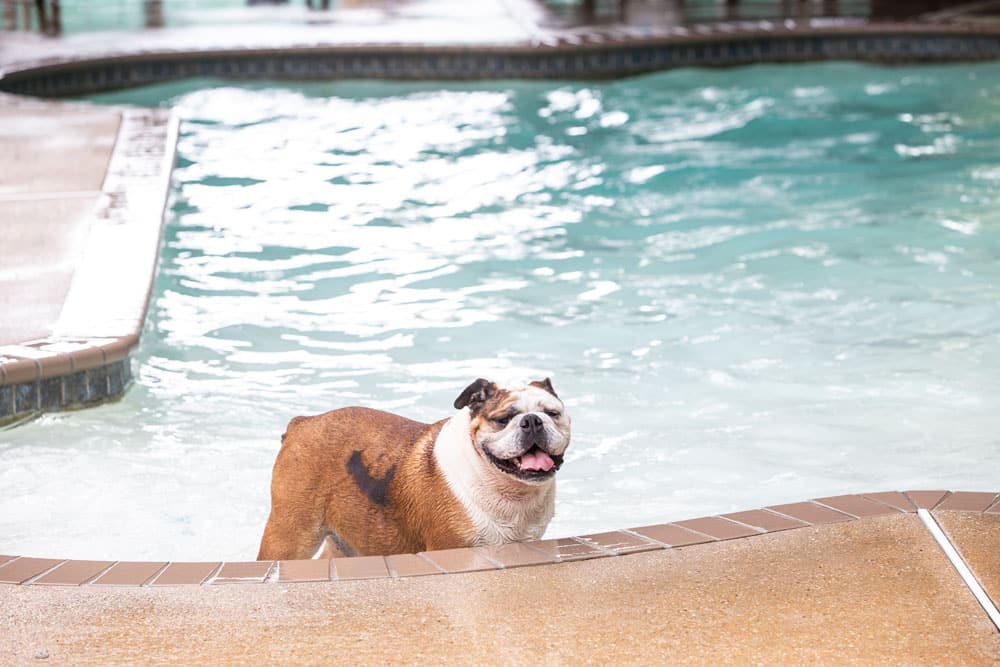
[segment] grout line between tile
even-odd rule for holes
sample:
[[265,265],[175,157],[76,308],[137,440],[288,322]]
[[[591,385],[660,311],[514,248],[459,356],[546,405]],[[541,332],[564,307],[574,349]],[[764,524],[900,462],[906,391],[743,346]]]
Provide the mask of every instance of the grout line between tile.
[[[857,494],[863,498],[870,501],[898,511],[906,514],[911,513],[906,510],[897,507],[881,500],[871,497],[867,494]],[[899,492],[906,500],[908,502],[916,509],[916,507],[905,493]]]
[[606,557],[613,556],[617,556],[617,553],[609,549],[605,548],[599,544],[595,543],[592,544],[584,541],[578,536],[573,536],[571,539],[587,547],[592,548],[601,552]]
[[153,581],[163,573],[169,566],[171,562],[166,562],[157,570],[149,577],[143,582],[138,587],[149,587]]
[[849,512],[845,509],[839,509],[815,499],[811,499],[813,500],[808,501],[821,507],[832,511],[837,512],[844,514],[854,520],[859,520],[862,518],[860,515],[856,515]]
[[438,565],[433,561],[424,556],[420,553],[416,553],[415,556],[420,559],[427,563],[436,569],[441,573],[446,574],[447,572],[446,570]]
[[641,539],[664,548],[665,549],[669,549],[674,548],[669,545],[665,543],[661,542],[650,537],[646,537],[630,530],[625,528],[623,528],[618,531],[626,534],[636,538]]
[[31,585],[37,580],[51,572],[69,561],[67,560],[60,560],[59,562],[50,568],[20,583],[20,585]]
[[944,494],[931,509],[930,507],[928,511],[931,511],[939,506],[948,498],[952,495],[952,491],[948,490]]
[[[677,545],[673,545],[634,532],[628,529],[620,529],[620,532],[626,533],[633,536],[661,546],[667,549],[672,549],[679,548],[683,546],[695,546],[706,543],[719,542],[719,539],[688,527],[676,526],[688,532],[707,538],[706,542],[693,544]],[[674,523],[662,524],[665,525],[677,525]]]
[[783,513],[777,510],[769,508],[760,508],[766,511],[770,512],[782,518],[792,520],[799,521],[803,523],[807,526],[813,526],[817,525],[805,519],[800,518],[792,516],[788,514]]
[[106,567],[91,577],[79,583],[80,586],[87,585],[91,583],[104,574],[120,562],[121,561],[114,561]]
[[[757,535],[765,535],[774,532],[782,532],[789,529],[777,530],[770,530],[749,524],[727,516],[717,515],[713,518],[720,518],[751,530],[755,531],[755,535],[747,535],[734,539],[744,539],[748,537],[753,537]],[[760,511],[768,512],[768,510],[761,508]],[[804,526],[796,526],[799,527],[804,527],[808,525],[803,522]],[[793,529],[796,527],[790,528]]]
[[812,526],[815,525],[806,520],[788,515],[767,507],[759,508],[759,510],[764,512],[772,514],[778,517],[795,521],[803,524],[802,526],[798,526],[799,528]]
[[488,561],[492,564],[497,568],[502,570],[507,568],[505,565],[494,559],[489,557],[484,550],[478,551],[474,552],[479,556]]
[[226,561],[221,561],[198,585],[202,586],[211,585],[218,577],[226,563]]
[[930,511],[921,508],[917,510],[918,516],[951,562],[965,584],[984,610],[996,628],[1000,631],[1000,612],[986,593],[957,550],[942,530]]

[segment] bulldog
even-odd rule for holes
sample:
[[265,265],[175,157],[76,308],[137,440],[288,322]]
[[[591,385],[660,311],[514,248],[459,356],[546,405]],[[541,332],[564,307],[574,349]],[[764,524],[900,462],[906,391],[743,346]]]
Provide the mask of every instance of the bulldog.
[[457,414],[429,425],[389,413],[360,407],[338,409],[316,416],[292,418],[287,428],[273,468],[270,513],[261,542],[257,560],[304,559],[313,557],[325,542],[324,556],[384,555],[529,540],[541,537],[554,513],[555,477],[570,441],[570,418],[548,379],[509,389],[481,378],[469,385],[454,402]]

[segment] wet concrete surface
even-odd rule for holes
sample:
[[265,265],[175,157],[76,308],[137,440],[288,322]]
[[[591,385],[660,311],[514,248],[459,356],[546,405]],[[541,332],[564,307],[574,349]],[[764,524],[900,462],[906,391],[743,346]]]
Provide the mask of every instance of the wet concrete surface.
[[994,602],[1000,604],[1000,513],[986,513],[982,514],[967,512],[941,511],[934,513],[934,517],[986,592]]
[[0,663],[24,665],[43,652],[53,664],[248,664],[411,663],[514,664],[613,662],[674,664],[987,665],[1000,662],[1000,636],[915,515],[898,514],[710,544],[586,561],[488,572],[346,582],[111,589],[27,586],[2,588],[0,613],[9,629],[0,643]]
[[0,320],[0,346],[23,342],[47,336],[58,319],[72,279],[93,210],[96,206],[118,129],[120,114],[112,109],[25,102],[11,96],[0,95],[0,217],[4,225],[3,243],[0,247],[0,309],[5,314]]

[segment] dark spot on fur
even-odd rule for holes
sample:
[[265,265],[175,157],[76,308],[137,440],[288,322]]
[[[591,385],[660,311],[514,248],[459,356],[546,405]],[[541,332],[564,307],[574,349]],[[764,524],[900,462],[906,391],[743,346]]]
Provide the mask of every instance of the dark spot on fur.
[[364,465],[360,451],[354,451],[347,463],[347,469],[359,490],[366,495],[372,503],[382,506],[388,505],[388,487],[394,476],[396,465],[392,466],[382,478],[373,477],[368,468]]

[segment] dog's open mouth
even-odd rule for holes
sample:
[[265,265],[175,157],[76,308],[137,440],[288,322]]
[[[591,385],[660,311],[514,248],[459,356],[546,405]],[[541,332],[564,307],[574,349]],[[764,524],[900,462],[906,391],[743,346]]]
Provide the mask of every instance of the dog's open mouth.
[[530,449],[519,456],[509,459],[499,459],[484,449],[487,457],[494,466],[506,473],[523,480],[539,480],[547,478],[555,474],[562,464],[564,456],[550,454],[544,451],[535,444]]

